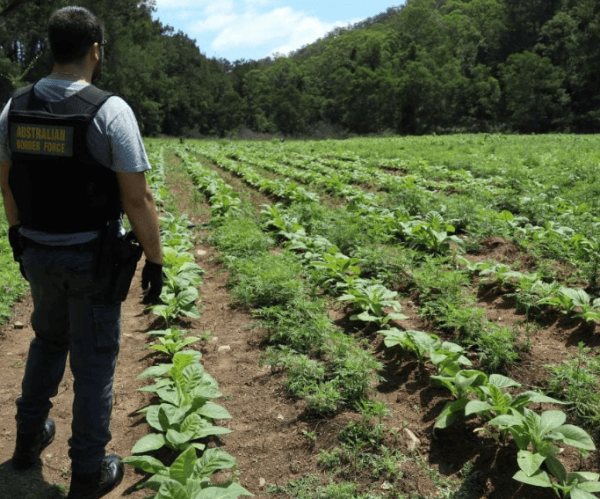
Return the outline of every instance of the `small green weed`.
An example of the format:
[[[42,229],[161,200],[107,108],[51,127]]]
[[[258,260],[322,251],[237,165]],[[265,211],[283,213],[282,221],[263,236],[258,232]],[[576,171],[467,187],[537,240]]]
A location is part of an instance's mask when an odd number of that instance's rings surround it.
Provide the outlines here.
[[[231,271],[230,282],[233,286],[230,294],[232,303],[250,307],[265,307],[288,304],[299,301],[302,295],[303,289],[302,281],[298,277],[302,271],[300,264],[294,259],[286,255],[275,255],[265,254],[234,262]]]
[[[594,355],[590,355],[591,349],[580,342],[576,354],[566,353],[568,359],[556,366],[545,366],[549,371],[551,376],[548,382],[548,389],[550,393],[570,403],[570,405],[565,408],[574,415],[577,421],[589,427],[597,427],[600,422],[600,357],[596,351]]]
[[[219,227],[212,232],[209,238],[209,242],[217,247],[223,254],[227,255],[229,261],[232,257],[239,258],[241,257],[246,258],[252,255],[257,255],[263,253],[274,246],[274,239],[262,232],[259,226],[250,217],[237,217],[235,218],[229,218]]]

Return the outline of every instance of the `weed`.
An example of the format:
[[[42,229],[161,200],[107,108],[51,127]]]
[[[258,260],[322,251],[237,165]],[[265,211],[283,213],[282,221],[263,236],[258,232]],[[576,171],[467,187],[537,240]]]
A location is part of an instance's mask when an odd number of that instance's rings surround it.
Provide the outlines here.
[[[318,459],[319,464],[323,465],[325,468],[330,469],[337,467],[341,464],[341,455],[342,451],[339,447],[334,449],[334,450],[330,452],[322,449]]]
[[[292,304],[282,305],[277,305],[260,309],[254,312],[254,316],[259,318],[270,342],[289,346],[300,353],[317,353],[321,352],[328,336],[332,334],[333,328],[322,301],[314,301],[302,296]]]
[[[590,355],[591,349],[580,342],[576,354],[566,353],[568,359],[556,366],[545,366],[550,372],[551,376],[548,382],[548,391],[570,403],[566,410],[572,413],[579,422],[587,426],[597,426],[600,422],[600,381],[598,377],[600,373],[600,355]]]
[[[303,290],[302,280],[297,279],[302,269],[297,261],[286,255],[273,255],[265,254],[234,262],[231,271],[230,283],[233,287],[230,294],[232,303],[250,307],[264,307],[289,304],[300,301]]]
[[[231,261],[231,257],[238,258],[242,257],[246,258],[253,255],[258,255],[263,253],[274,246],[274,240],[269,236],[262,232],[259,226],[250,217],[238,217],[234,218],[229,218],[219,227],[212,232],[209,238],[209,242],[217,247],[220,251],[228,256],[228,260]]]

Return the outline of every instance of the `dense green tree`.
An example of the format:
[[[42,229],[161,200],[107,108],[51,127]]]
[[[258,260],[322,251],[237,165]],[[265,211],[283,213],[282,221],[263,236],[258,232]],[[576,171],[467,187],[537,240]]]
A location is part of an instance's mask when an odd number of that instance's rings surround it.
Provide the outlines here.
[[[256,61],[208,59],[188,36],[152,19],[154,0],[80,0],[80,5],[87,6],[105,21],[108,42],[104,70],[98,85],[125,98],[133,108],[144,134],[195,135],[224,135],[244,126],[262,132],[304,135],[323,123],[339,130],[363,134],[384,132],[419,134],[434,131],[507,129],[536,132],[567,129],[594,132],[600,131],[600,3],[596,0],[411,0],[351,26],[336,28],[325,36],[287,56],[276,55]],[[70,0],[0,0],[0,93],[5,102],[15,88],[44,76],[52,67],[46,40],[46,23],[51,11],[68,4]]]
[[[520,54],[512,54],[501,68],[502,81],[505,89],[506,108],[510,122],[522,131],[545,132],[556,126],[565,125],[565,112],[570,99],[562,87],[564,80],[564,71],[560,68],[554,66],[549,58],[543,57],[531,52],[524,52]]]

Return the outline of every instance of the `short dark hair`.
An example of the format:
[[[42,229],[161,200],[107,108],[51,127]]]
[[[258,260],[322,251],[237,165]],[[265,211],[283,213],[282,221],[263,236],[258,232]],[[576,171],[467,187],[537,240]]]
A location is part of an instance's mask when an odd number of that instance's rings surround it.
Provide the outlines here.
[[[61,63],[69,63],[82,59],[95,42],[103,44],[104,25],[91,11],[82,7],[68,6],[54,12],[49,19],[48,32],[51,50],[54,62]]]

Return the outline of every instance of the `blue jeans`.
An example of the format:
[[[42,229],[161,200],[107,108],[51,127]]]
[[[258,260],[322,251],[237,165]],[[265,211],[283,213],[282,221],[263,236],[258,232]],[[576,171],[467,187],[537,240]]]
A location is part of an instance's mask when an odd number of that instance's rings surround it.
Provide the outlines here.
[[[52,406],[50,398],[56,396],[65,370],[67,355],[70,351],[70,367],[74,377],[74,393],[72,435],[69,442],[73,473],[90,473],[98,470],[105,455],[105,448],[111,437],[109,426],[112,409],[112,394],[114,374],[120,343],[121,303],[104,303],[101,298],[108,285],[108,278],[97,279],[94,274],[94,254],[91,246],[57,247],[27,244],[23,256],[24,267],[29,280],[34,304],[32,321],[35,337],[31,343],[22,385],[22,395],[17,400],[17,431],[23,433],[36,433],[41,430]]]

